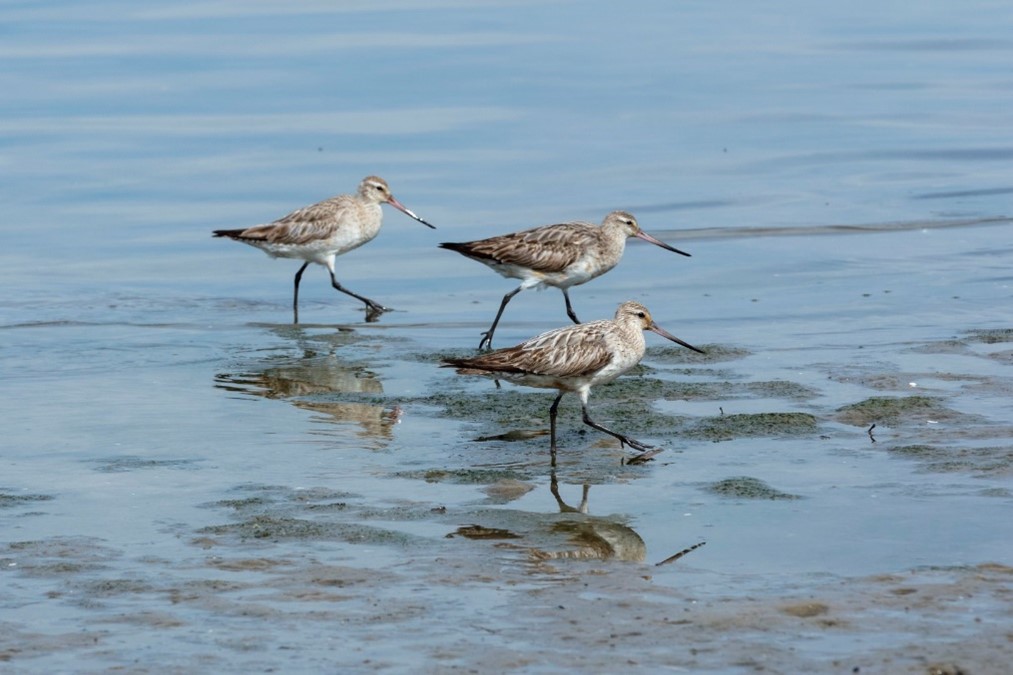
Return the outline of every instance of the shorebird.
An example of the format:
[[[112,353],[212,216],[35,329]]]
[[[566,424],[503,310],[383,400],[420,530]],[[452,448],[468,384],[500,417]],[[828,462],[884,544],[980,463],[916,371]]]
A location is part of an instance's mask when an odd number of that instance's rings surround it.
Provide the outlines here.
[[[365,303],[367,312],[366,321],[375,321],[378,316],[389,309],[372,300],[344,288],[336,279],[334,266],[335,258],[372,240],[379,232],[382,221],[381,203],[387,203],[430,228],[436,228],[414,213],[394,198],[386,181],[378,176],[369,176],[360,181],[356,195],[340,195],[297,210],[271,223],[242,229],[215,230],[212,236],[229,238],[257,247],[273,257],[301,259],[305,261],[295,275],[293,305],[294,323],[298,324],[298,295],[302,274],[311,262],[327,267],[333,288]]]
[[[445,359],[441,367],[457,367],[459,374],[482,374],[526,386],[554,389],[559,391],[549,410],[551,455],[554,466],[556,451],[556,420],[559,403],[565,393],[572,392],[580,396],[583,424],[617,438],[621,444],[646,452],[652,448],[644,443],[609,429],[589,418],[588,397],[592,387],[610,382],[637,364],[643,357],[646,347],[643,331],[649,330],[698,353],[706,353],[683,341],[656,325],[648,309],[636,301],[627,301],[619,306],[613,320],[600,320],[557,329],[539,335],[513,347],[487,352],[474,357]]]
[[[508,302],[518,293],[527,288],[552,286],[560,289],[564,295],[567,314],[574,323],[580,323],[572,307],[568,292],[569,287],[585,283],[611,270],[621,260],[627,238],[633,236],[684,256],[690,255],[663,242],[642,231],[634,216],[624,211],[614,211],[607,215],[600,226],[584,222],[565,222],[470,242],[457,243],[443,242],[440,247],[456,251],[486,265],[504,277],[523,280],[518,287],[505,295],[490,329],[483,334],[478,348],[491,347],[493,335]]]

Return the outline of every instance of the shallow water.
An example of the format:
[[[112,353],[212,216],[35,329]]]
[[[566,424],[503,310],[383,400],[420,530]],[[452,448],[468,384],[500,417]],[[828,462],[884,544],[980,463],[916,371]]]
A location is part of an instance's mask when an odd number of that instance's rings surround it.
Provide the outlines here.
[[[1,661],[13,671],[448,670],[770,672],[1002,672],[1013,657],[1010,639],[1013,343],[1010,216],[1010,10],[1003,2],[863,3],[836,8],[647,4],[635,15],[607,3],[465,3],[343,5],[308,3],[131,4],[115,2],[2,8],[4,212],[0,266],[0,404],[5,428],[0,479]],[[644,301],[660,325],[709,353],[701,357],[649,335],[649,354],[633,373],[591,394],[600,421],[666,448],[652,463],[628,467],[616,442],[581,426],[576,400],[561,404],[559,467],[550,471],[545,434],[551,393],[462,377],[438,367],[440,356],[471,353],[512,283],[435,245],[571,218],[597,220],[614,207],[632,210],[646,231],[694,254],[687,260],[635,241],[616,270],[570,294],[581,318],[607,318],[624,299]],[[303,279],[300,327],[289,325],[293,265],[209,236],[212,229],[262,222],[332,194],[350,191],[367,172],[386,176],[399,199],[439,228],[435,233],[389,209],[380,237],[338,262],[345,285],[399,309],[372,324],[314,268]],[[495,339],[501,347],[567,322],[559,292],[523,292],[512,301]],[[673,562],[656,564],[697,543],[707,543]]]

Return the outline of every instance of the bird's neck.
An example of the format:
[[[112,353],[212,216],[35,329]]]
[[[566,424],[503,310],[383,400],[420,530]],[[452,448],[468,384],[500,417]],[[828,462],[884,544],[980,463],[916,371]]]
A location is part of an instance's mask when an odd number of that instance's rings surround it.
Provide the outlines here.
[[[633,317],[623,317],[618,323],[619,330],[623,335],[624,342],[629,345],[633,346],[638,355],[638,360],[643,356],[646,350],[646,341],[644,336],[644,332],[639,321]]]
[[[603,250],[610,252],[617,252],[620,257],[624,250],[627,238],[626,234],[619,226],[605,225],[600,229],[599,243]]]
[[[361,211],[365,217],[363,219],[366,231],[374,236],[379,232],[382,222],[383,212],[380,204],[376,202],[372,202],[361,206]]]

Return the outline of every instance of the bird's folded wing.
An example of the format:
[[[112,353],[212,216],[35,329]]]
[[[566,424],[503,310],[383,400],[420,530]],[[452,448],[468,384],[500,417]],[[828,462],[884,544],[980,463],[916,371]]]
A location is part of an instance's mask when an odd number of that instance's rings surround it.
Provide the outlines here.
[[[520,266],[540,272],[551,273],[561,272],[576,261],[587,249],[595,243],[594,230],[588,224],[573,222],[542,227],[480,241],[472,242],[466,254],[496,261],[500,263]]]
[[[554,330],[531,339],[515,347],[493,352],[478,359],[488,359],[488,362],[478,367],[491,367],[502,372],[522,372],[553,377],[578,377],[595,373],[611,361],[612,355],[606,344],[603,332],[598,329],[600,323],[602,327],[609,322],[594,322]]]
[[[243,239],[257,239],[280,245],[301,245],[321,239],[326,239],[336,224],[345,219],[346,213],[355,206],[346,198],[336,197],[313,205],[299,209],[272,223],[249,228],[243,232]]]

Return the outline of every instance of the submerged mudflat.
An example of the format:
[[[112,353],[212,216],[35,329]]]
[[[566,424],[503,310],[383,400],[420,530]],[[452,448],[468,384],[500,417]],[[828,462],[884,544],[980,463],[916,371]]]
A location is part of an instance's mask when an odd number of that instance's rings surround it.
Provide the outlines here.
[[[910,330],[884,317],[870,341],[865,325],[842,325],[832,333],[814,329],[831,318],[749,319],[727,332],[709,320],[687,320],[684,329],[708,351],[705,356],[653,342],[639,368],[593,393],[592,406],[601,420],[666,448],[649,463],[628,466],[629,449],[581,424],[575,399],[560,406],[559,465],[549,467],[546,411],[553,395],[439,369],[440,356],[467,352],[481,321],[442,325],[398,322],[408,312],[380,324],[290,326],[258,323],[28,322],[4,327],[24,355],[15,379],[27,412],[11,434],[11,469],[0,497],[9,535],[0,556],[8,590],[0,658],[23,669],[134,668],[138,657],[162,670],[299,668],[472,670],[669,668],[719,672],[852,670],[902,672],[1000,672],[1010,655],[1009,509],[1013,461],[1007,412],[1013,332],[971,325]],[[51,373],[46,358],[58,346],[79,355],[73,368]],[[558,307],[536,294],[531,304],[550,317]],[[220,316],[219,303],[196,311]]]

